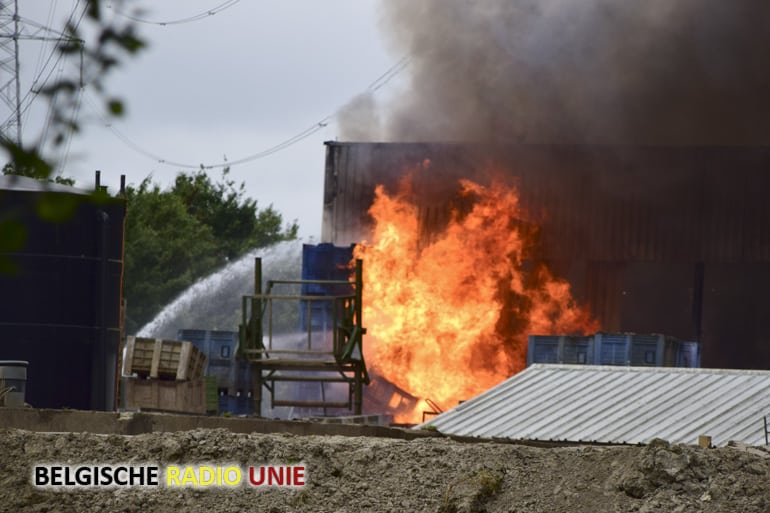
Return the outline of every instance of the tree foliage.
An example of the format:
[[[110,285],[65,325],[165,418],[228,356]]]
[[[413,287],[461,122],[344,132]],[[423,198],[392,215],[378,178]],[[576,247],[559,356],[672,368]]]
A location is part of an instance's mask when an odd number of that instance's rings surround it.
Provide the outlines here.
[[[35,169],[24,169],[16,167],[12,162],[8,162],[3,166],[2,173],[4,175],[24,176],[34,178],[38,178]],[[42,179],[44,180],[53,183],[70,186],[74,186],[76,181],[72,178],[59,175],[50,175]]]
[[[128,210],[126,220],[125,280],[124,295],[128,303],[126,328],[128,333],[134,333],[176,296],[197,280],[250,250],[284,240],[296,238],[298,228],[296,222],[284,227],[282,217],[272,206],[259,209],[256,201],[245,196],[244,184],[236,185],[225,170],[220,180],[214,183],[203,171],[189,174],[179,173],[172,187],[164,189],[147,178],[136,187],[127,187]]]

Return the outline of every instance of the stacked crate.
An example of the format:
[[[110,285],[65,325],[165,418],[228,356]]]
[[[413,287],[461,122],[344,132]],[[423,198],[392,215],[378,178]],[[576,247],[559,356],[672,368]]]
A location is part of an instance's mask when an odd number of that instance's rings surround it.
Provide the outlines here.
[[[137,409],[202,414],[206,414],[206,384],[204,378],[204,369],[206,365],[206,356],[190,342],[186,342],[129,336],[127,338],[123,373],[124,395],[124,407],[130,410]]]
[[[208,410],[213,413],[223,413],[228,412],[235,415],[249,415],[254,413],[254,403],[252,397],[252,386],[250,368],[247,361],[236,358],[236,348],[238,344],[238,332],[230,331],[191,329],[179,329],[176,336],[180,340],[189,341],[202,352],[207,358],[204,370],[205,375],[214,379],[214,392],[217,398],[216,408]]]
[[[701,346],[698,342],[681,340],[674,337],[658,334],[612,333],[597,333],[590,336],[571,336],[561,335],[549,336],[533,335],[529,336],[527,359],[527,366],[534,363],[557,364],[604,365],[685,367],[700,368]]]

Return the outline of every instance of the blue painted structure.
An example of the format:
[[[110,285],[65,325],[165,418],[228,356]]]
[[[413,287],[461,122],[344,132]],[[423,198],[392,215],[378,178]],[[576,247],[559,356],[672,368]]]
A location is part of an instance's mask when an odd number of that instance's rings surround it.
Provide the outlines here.
[[[301,280],[348,280],[353,272],[350,264],[353,259],[353,245],[341,247],[326,243],[315,245],[303,244]],[[308,330],[308,318],[311,323],[310,329],[314,331],[324,331],[331,328],[332,302],[314,302],[300,301],[300,330],[304,331]],[[347,295],[352,293],[352,287],[348,285],[335,285],[304,283],[301,290],[301,295]]]

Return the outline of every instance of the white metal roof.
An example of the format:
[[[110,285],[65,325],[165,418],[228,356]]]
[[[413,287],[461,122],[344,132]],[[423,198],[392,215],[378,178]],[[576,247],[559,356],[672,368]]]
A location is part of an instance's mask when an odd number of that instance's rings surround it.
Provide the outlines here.
[[[770,371],[762,371],[652,367],[634,367],[534,364],[500,384],[423,424],[435,426],[442,433],[468,436],[542,440],[590,441],[614,443],[646,443],[655,438],[662,438],[674,443],[695,444],[699,435],[710,435],[714,445],[723,445],[732,440],[758,446],[765,443],[764,415],[770,416]]]

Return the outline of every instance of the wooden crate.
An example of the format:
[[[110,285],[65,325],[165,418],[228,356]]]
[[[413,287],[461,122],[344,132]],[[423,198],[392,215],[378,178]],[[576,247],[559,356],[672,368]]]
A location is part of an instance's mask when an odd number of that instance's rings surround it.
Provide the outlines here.
[[[137,410],[160,411],[206,415],[206,390],[205,381],[203,377],[185,381],[175,381],[155,379],[133,378],[123,378],[124,392],[124,407],[129,410]]]
[[[183,380],[202,378],[206,362],[206,356],[190,342],[186,342],[128,336],[127,339],[124,366],[124,375],[130,375],[135,374],[141,377]]]

